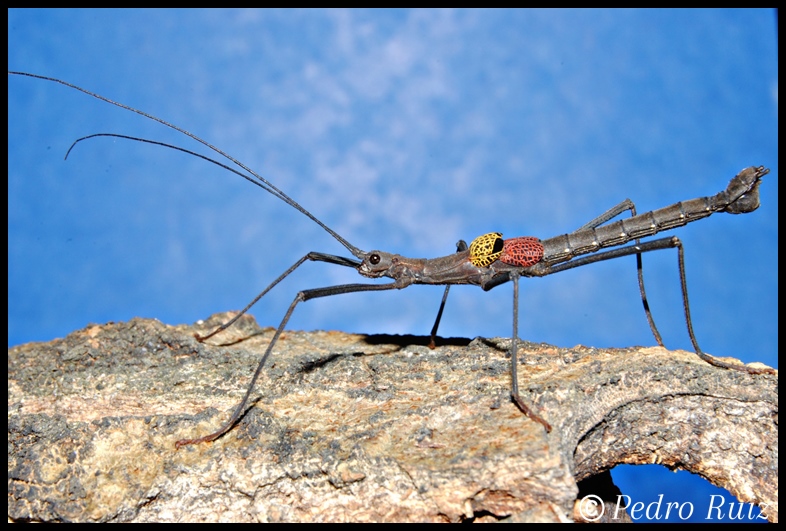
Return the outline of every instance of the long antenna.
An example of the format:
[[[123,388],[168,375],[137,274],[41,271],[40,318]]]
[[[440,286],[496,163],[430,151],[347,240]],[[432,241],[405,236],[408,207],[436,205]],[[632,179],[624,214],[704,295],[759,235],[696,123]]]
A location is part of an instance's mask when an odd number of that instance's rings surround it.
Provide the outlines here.
[[[225,152],[192,133],[153,115],[107,98],[65,81],[55,78],[23,72],[13,71],[8,71],[8,75],[18,75],[50,81],[75,89],[90,96],[116,106],[143,116],[181,133],[193,139],[227,159],[250,174],[256,181],[218,162],[188,150],[167,144],[124,135],[102,134],[92,135],[78,139],[68,151],[70,152],[74,145],[80,141],[96,136],[114,136],[161,145],[189,153],[219,165],[258,185],[265,190],[294,208],[309,218],[321,227],[359,259],[363,259],[365,252],[354,246],[325,224],[294,200],[270,182],[236,159]]]

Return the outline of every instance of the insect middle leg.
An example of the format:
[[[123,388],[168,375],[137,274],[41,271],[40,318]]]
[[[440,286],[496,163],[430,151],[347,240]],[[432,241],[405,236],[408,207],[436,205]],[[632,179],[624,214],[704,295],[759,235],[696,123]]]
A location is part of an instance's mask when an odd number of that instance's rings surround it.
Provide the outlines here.
[[[435,322],[431,330],[429,348],[432,349],[436,348],[436,343],[435,343],[438,327],[440,323],[450,288],[448,284],[445,289]],[[457,243],[457,248],[456,253],[462,252],[468,249],[467,243],[463,240],[459,240]]]
[[[510,278],[513,282],[514,297],[513,298],[513,333],[511,351],[511,375],[512,379],[511,396],[514,402],[521,412],[531,419],[541,424],[548,434],[552,428],[550,424],[525,403],[521,398],[518,390],[517,363],[518,324],[519,289],[518,287],[520,275],[517,271],[510,272]]]

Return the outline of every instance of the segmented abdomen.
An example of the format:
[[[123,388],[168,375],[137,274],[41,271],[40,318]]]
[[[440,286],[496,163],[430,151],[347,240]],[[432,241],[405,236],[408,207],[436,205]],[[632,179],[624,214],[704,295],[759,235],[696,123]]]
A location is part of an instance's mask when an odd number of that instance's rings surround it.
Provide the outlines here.
[[[502,251],[498,258],[501,262],[522,267],[529,267],[534,265],[542,259],[544,254],[544,248],[539,239],[535,237],[518,237],[505,240]]]

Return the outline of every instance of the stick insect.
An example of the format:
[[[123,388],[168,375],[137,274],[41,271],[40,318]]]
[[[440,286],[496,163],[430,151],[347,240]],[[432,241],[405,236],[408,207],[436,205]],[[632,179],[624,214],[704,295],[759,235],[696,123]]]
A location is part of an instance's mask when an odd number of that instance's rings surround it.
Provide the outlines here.
[[[205,436],[177,441],[175,447],[213,441],[230,431],[243,415],[255,383],[298,304],[312,299],[356,292],[402,289],[415,284],[445,285],[445,289],[430,336],[432,349],[451,285],[475,285],[487,291],[507,282],[513,283],[513,325],[511,349],[511,399],[518,409],[549,432],[551,425],[520,397],[518,389],[517,364],[519,278],[524,277],[541,277],[598,262],[632,255],[636,255],[639,290],[648,323],[658,345],[665,346],[649,309],[643,279],[642,253],[676,248],[684,315],[688,333],[697,356],[713,366],[755,374],[776,373],[773,369],[724,362],[704,353],[699,346],[694,334],[688,299],[683,246],[677,236],[666,237],[641,243],[640,239],[722,212],[737,214],[752,212],[760,206],[759,189],[762,177],[770,171],[762,166],[745,168],[732,178],[725,190],[714,195],[680,202],[638,215],[634,203],[627,199],[572,232],[547,239],[532,237],[503,238],[502,234],[494,232],[477,237],[468,245],[461,239],[454,254],[431,259],[407,257],[379,250],[364,251],[354,246],[269,181],[220,149],[184,129],[142,111],[114,101],[62,80],[28,73],[9,71],[9,75],[20,75],[58,83],[108,103],[143,116],[192,138],[229,161],[233,167],[198,153],[163,142],[111,133],[99,133],[77,139],[68,150],[66,157],[78,143],[96,137],[115,137],[162,146],[184,152],[221,167],[245,179],[286,203],[316,223],[348,250],[352,258],[310,251],[280,275],[233,318],[206,335],[196,335],[198,342],[206,341],[230,327],[268,292],[307,260],[354,268],[362,276],[373,279],[388,278],[393,282],[378,284],[356,283],[308,289],[298,292],[285,314],[260,360],[244,395],[231,416],[218,430]],[[630,217],[611,221],[625,212],[630,212]]]

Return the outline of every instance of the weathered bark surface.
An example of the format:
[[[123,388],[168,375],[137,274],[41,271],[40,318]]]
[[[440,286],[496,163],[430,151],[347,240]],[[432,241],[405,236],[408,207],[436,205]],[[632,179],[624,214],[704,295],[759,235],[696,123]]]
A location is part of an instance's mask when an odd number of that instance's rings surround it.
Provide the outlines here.
[[[755,376],[708,366],[691,353],[653,348],[602,350],[580,347],[569,349],[521,342],[520,394],[555,427],[550,434],[521,414],[510,401],[509,339],[447,340],[435,350],[427,349],[425,337],[367,336],[330,332],[285,332],[253,394],[256,401],[234,430],[216,442],[174,450],[175,440],[207,434],[225,421],[241,397],[273,330],[259,329],[250,317],[223,338],[248,338],[228,346],[201,345],[192,337],[227,317],[220,314],[201,326],[169,326],[147,319],[89,327],[58,340],[8,349],[8,512],[11,519],[56,521],[488,521],[505,518],[516,521],[572,521],[579,481],[601,475],[618,463],[661,463],[698,473],[747,502],[766,505],[765,514],[774,522],[778,516],[777,375]]]

